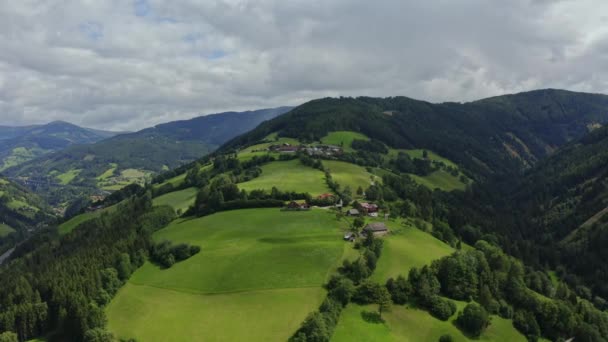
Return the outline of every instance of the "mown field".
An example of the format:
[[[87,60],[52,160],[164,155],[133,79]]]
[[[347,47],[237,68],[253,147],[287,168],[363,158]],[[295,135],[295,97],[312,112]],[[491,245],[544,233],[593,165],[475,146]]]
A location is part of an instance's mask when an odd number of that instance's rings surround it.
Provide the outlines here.
[[[434,189],[438,188],[445,191],[464,190],[466,186],[460,179],[443,170],[437,170],[426,176],[420,176],[413,174],[409,174],[411,178],[418,183],[427,187],[433,190]]]
[[[167,341],[179,334],[193,340],[213,340],[284,341],[296,330],[307,314],[317,308],[325,294],[321,286],[332,271],[338,267],[347,250],[341,236],[344,223],[338,222],[333,214],[322,210],[303,212],[284,212],[273,208],[230,211],[195,219],[180,219],[154,234],[154,239],[195,244],[201,247],[201,252],[187,260],[176,264],[170,269],[162,269],[148,262],[134,273],[129,282],[118,294],[107,308],[110,330],[122,338],[135,338],[142,341]]]
[[[387,225],[391,231],[391,234],[384,238],[384,248],[381,256],[378,261],[377,267],[373,274],[371,279],[380,283],[385,283],[388,278],[400,275],[407,277],[409,270],[413,267],[421,267],[428,264],[437,259],[449,255],[454,252],[453,248],[428,233],[409,225],[405,226],[399,222],[393,221],[388,221]]]
[[[262,166],[262,174],[258,177],[250,181],[238,184],[239,188],[249,191],[257,189],[271,190],[273,185],[282,191],[309,192],[313,196],[322,194],[330,191],[326,185],[323,172],[319,170],[302,165],[300,161],[296,160],[271,162]]]
[[[357,139],[360,140],[369,140],[369,138],[363,134],[357,132],[347,131],[334,131],[336,132],[331,132],[320,140],[324,144],[334,145],[341,146],[345,152],[350,152],[354,151],[351,145],[353,140]]]
[[[0,223],[0,237],[3,237],[15,231],[13,228],[3,223]]]
[[[59,180],[60,184],[65,185],[69,184],[72,180],[78,176],[82,170],[80,169],[74,169],[76,170],[72,170],[56,175],[56,178]]]
[[[364,190],[368,188],[371,184],[371,178],[372,174],[368,172],[365,168],[357,165],[345,162],[339,161],[324,160],[323,165],[330,170],[333,180],[339,183],[343,190],[348,185],[351,189],[354,197],[362,197],[356,195],[357,188],[360,187]],[[374,181],[381,182],[381,177],[374,176]]]
[[[365,319],[367,313],[377,312],[377,305],[360,306],[356,305],[349,305],[341,314],[340,321],[332,338],[332,342],[381,341],[409,341],[413,342],[424,341],[438,341],[441,336],[445,334],[451,335],[454,341],[472,341],[461,332],[453,323],[457,316],[457,312],[447,321],[442,321],[433,317],[427,312],[423,310],[406,306],[399,306],[393,305],[390,312],[383,314],[384,323],[371,322]],[[477,341],[512,342],[527,342],[526,338],[513,327],[511,321],[493,315],[491,324]],[[454,301],[457,305],[459,311],[466,306],[465,302]]]
[[[172,207],[176,210],[180,210],[183,212],[189,208],[195,201],[198,189],[194,187],[190,187],[182,190],[169,193],[162,195],[158,197],[153,200],[153,204],[158,206],[163,205],[168,205]]]

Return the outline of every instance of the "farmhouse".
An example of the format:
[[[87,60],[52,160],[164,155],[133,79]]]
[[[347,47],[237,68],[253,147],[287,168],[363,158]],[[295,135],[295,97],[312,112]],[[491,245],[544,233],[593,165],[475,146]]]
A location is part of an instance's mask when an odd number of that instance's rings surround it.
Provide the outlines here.
[[[372,233],[375,236],[379,236],[386,235],[389,231],[385,224],[381,222],[377,222],[375,223],[371,223],[366,226],[363,230],[366,234]]]
[[[360,214],[359,210],[355,209],[350,209],[349,211],[348,209],[347,215],[352,216],[358,216]]]
[[[361,209],[362,209],[368,213],[374,213],[378,211],[378,207],[377,205],[372,203],[367,203],[365,202],[360,204]]]
[[[288,210],[310,210],[310,206],[306,203],[299,204],[298,202],[292,201],[287,204],[287,206],[283,209]]]

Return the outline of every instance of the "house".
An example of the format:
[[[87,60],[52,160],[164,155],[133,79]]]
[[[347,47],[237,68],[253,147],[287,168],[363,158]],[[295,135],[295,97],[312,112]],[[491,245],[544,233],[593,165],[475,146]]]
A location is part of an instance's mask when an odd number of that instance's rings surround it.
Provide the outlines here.
[[[329,198],[334,197],[334,195],[330,193],[325,193],[318,196],[319,199],[325,199]]]
[[[306,203],[300,203],[293,201],[292,201],[287,204],[287,205],[283,210],[297,211],[302,210],[310,210],[310,206]]]
[[[369,211],[368,216],[373,217],[378,217],[378,212],[370,212]]]
[[[376,223],[371,223],[369,224],[363,229],[364,233],[368,234],[371,233],[375,236],[380,236],[388,234],[389,231],[385,224],[381,222],[374,222]]]
[[[355,240],[355,235],[352,233],[349,233],[345,234],[343,239],[346,241],[354,242]]]
[[[378,211],[378,207],[377,205],[372,203],[367,203],[365,202],[360,204],[361,209],[365,210],[368,213],[373,213]]]
[[[350,216],[359,216],[360,213],[359,210],[355,209],[351,209],[347,211],[347,215]]]

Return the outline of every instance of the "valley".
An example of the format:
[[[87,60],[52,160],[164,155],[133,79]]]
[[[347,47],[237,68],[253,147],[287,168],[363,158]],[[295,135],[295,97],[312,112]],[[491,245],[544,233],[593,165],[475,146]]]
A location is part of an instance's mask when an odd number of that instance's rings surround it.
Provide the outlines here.
[[[58,185],[89,190],[56,194],[52,203],[70,208],[70,215],[57,221],[41,198],[6,179],[0,181],[0,209],[10,211],[15,219],[0,224],[0,252],[16,248],[0,269],[5,286],[0,293],[0,330],[17,330],[21,339],[108,341],[121,340],[154,341],[206,340],[293,341],[544,341],[566,339],[601,341],[608,328],[602,273],[592,273],[578,261],[566,261],[565,256],[583,259],[600,272],[606,201],[604,159],[606,128],[595,126],[590,134],[574,108],[602,108],[605,96],[572,95],[571,103],[552,107],[569,93],[546,90],[544,113],[561,108],[560,123],[537,114],[536,92],[466,103],[431,104],[406,98],[347,98],[314,100],[283,113],[273,112],[242,134],[196,151],[181,143],[163,151],[171,155],[174,147],[193,156],[164,159],[153,148],[143,153],[117,147],[112,159],[95,152],[104,144],[128,144],[134,136],[122,135],[90,145],[74,146],[7,170],[32,176],[46,172]],[[559,126],[551,136],[528,122],[545,120],[546,131]],[[164,127],[145,132],[160,131],[170,137],[177,132]],[[109,192],[90,201],[91,189]],[[79,205],[69,203],[75,196],[86,199]],[[585,118],[596,123],[605,117],[594,115]],[[17,326],[18,319],[28,320],[27,328]],[[14,292],[22,290],[24,299],[15,300]],[[568,130],[561,129],[567,120],[573,120]],[[549,144],[557,152],[546,155]],[[429,136],[434,129],[443,134]],[[509,109],[518,105],[517,115]]]

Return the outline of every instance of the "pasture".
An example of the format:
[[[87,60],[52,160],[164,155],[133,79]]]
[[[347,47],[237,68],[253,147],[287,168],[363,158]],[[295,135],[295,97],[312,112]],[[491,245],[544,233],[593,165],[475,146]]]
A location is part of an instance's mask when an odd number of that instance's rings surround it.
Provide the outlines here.
[[[201,218],[177,220],[154,234],[155,241],[168,240],[176,243],[185,242],[200,246],[200,253],[165,270],[148,262],[135,272],[127,284],[118,294],[107,309],[110,330],[120,337],[149,341],[165,341],[179,333],[195,340],[248,340],[252,341],[285,340],[297,329],[308,313],[316,309],[326,295],[322,285],[330,274],[339,266],[348,249],[340,236],[346,224],[336,220],[335,215],[322,210],[303,212],[283,212],[276,208],[266,209],[251,209],[223,212]]]
[[[13,228],[3,223],[0,223],[0,237],[2,237],[6,236],[11,233],[15,231]]]
[[[60,184],[65,185],[69,184],[72,180],[78,176],[82,170],[80,169],[73,169],[75,170],[70,170],[66,172],[56,175],[55,177],[59,180]]]
[[[58,227],[58,231],[61,236],[70,232],[82,223],[94,218],[101,216],[104,212],[108,212],[112,210],[116,205],[109,207],[92,212],[86,212],[82,214],[75,216],[59,225]]]
[[[413,174],[408,174],[412,179],[418,183],[427,187],[432,190],[437,188],[445,191],[462,190],[466,189],[466,185],[460,179],[443,170],[438,170],[433,172],[426,176],[420,176]]]
[[[192,187],[181,190],[168,193],[155,198],[154,197],[153,204],[159,206],[164,205],[168,205],[172,207],[177,211],[180,210],[183,212],[189,208],[190,206],[194,204],[198,192],[198,188]]]
[[[287,161],[277,161],[266,164],[261,167],[263,173],[258,177],[246,182],[237,184],[239,188],[248,191],[259,189],[270,191],[274,185],[281,191],[307,192],[314,196],[329,192],[330,191],[326,184],[324,173],[319,170],[303,165],[298,159]]]
[[[371,279],[377,282],[384,284],[388,278],[400,275],[407,276],[411,267],[420,267],[430,264],[432,261],[451,254],[456,250],[428,233],[409,225],[403,226],[396,222],[388,221],[387,225],[391,231],[391,234],[384,238],[384,246],[382,254],[378,261],[377,267],[372,275]]]
[[[341,146],[345,152],[350,152],[354,151],[351,145],[353,140],[357,139],[360,140],[369,140],[369,138],[363,134],[351,131],[335,131],[331,132],[321,139],[321,143],[325,144]]]
[[[360,306],[351,304],[344,309],[341,315],[339,323],[332,338],[332,342],[381,341],[409,341],[413,342],[424,341],[438,341],[441,336],[445,334],[451,335],[454,341],[471,341],[453,323],[457,316],[457,312],[447,321],[442,321],[433,317],[426,311],[412,307],[392,305],[390,312],[383,314],[384,323],[371,322],[365,319],[366,314],[377,312],[377,305]],[[487,341],[524,342],[528,340],[514,328],[511,321],[497,316],[492,316],[491,324],[477,341]],[[465,302],[455,301],[459,312],[466,304]]]
[[[368,188],[371,184],[371,178],[372,174],[368,172],[365,168],[358,165],[340,161],[323,160],[323,165],[330,170],[333,180],[339,183],[342,190],[348,185],[351,189],[354,197],[361,197],[356,195],[356,191],[359,186],[364,190]],[[374,176],[375,181],[381,181],[381,177]]]

